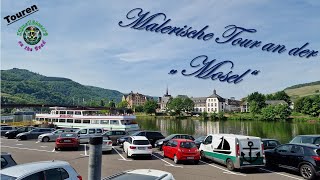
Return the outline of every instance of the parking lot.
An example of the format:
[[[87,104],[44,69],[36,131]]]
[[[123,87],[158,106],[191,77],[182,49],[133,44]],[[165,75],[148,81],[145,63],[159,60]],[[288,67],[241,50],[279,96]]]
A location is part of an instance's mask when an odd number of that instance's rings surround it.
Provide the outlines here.
[[[172,173],[176,179],[184,179],[182,180],[195,179],[207,180],[218,179],[242,180],[253,179],[265,180],[274,179],[304,179],[295,173],[287,171],[282,169],[278,170],[273,170],[262,168],[258,170],[246,170],[233,172],[229,171],[223,166],[215,163],[202,161],[197,165],[193,165],[192,163],[180,164],[176,165],[171,159],[163,158],[163,153],[153,148],[153,155],[151,160],[142,158],[134,159],[127,159],[121,148],[116,146],[113,150],[112,154],[104,154],[102,157],[102,177],[108,176],[124,170],[137,169],[155,169],[167,171]],[[65,150],[63,151],[54,151],[55,142],[51,142],[45,143],[34,140],[20,141],[12,139],[1,138],[1,151],[11,153],[13,157],[18,164],[37,161],[52,160],[62,160],[70,163],[84,179],[87,179],[88,173],[88,159],[89,155],[88,153],[89,145],[83,143],[78,151]]]

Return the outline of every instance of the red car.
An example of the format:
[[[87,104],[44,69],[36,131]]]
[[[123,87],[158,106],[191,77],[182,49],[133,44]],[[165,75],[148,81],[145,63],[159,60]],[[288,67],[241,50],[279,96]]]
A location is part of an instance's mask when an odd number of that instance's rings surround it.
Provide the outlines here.
[[[80,141],[77,133],[69,132],[64,132],[66,133],[61,133],[59,137],[56,139],[55,146],[55,150],[58,150],[64,148],[73,148],[77,151],[80,145]]]
[[[193,164],[198,164],[200,159],[200,153],[194,141],[185,139],[173,139],[169,141],[164,145],[163,146],[164,157],[167,157],[173,159],[176,164],[182,161],[192,161],[195,163]]]

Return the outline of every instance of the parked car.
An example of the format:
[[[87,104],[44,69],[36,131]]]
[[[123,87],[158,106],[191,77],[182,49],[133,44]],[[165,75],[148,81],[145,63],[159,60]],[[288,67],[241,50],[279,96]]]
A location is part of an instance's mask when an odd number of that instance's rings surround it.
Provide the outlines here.
[[[56,141],[56,140],[60,135],[61,133],[66,132],[75,132],[80,129],[74,128],[67,128],[65,129],[59,129],[55,131],[48,133],[42,134],[38,136],[38,140],[39,142],[43,142]]]
[[[200,149],[200,154],[202,159],[210,159],[216,162],[223,164],[227,166],[228,170],[232,171],[236,169],[251,168],[260,167],[265,165],[265,160],[263,155],[264,151],[262,141],[261,143],[261,138],[257,137],[240,135],[230,134],[211,134],[206,137],[204,141],[200,146],[199,151]]]
[[[104,133],[103,135],[102,133],[103,140],[102,149],[102,153],[111,153],[112,151],[112,146],[113,148],[112,143],[113,145],[111,138],[107,135]]]
[[[80,145],[80,141],[77,133],[69,132],[63,132],[65,133],[61,133],[59,137],[56,139],[55,144],[55,150],[59,150],[63,148],[72,148],[76,150],[78,150],[78,149]]]
[[[172,139],[165,144],[163,145],[163,149],[164,157],[167,157],[173,159],[176,164],[177,164],[182,161],[192,161],[195,163],[193,164],[198,164],[200,159],[200,153],[196,145],[192,140],[182,139]]]
[[[51,132],[55,129],[49,128],[36,128],[28,132],[20,133],[16,136],[16,139],[24,140],[31,139],[38,139],[38,136],[42,134]]]
[[[151,159],[152,155],[152,146],[147,138],[143,136],[130,136],[127,141],[126,140],[123,144],[123,150],[126,154],[128,158],[134,156],[149,156]]]
[[[12,139],[17,137],[15,136],[20,133],[27,132],[31,131],[31,130],[35,129],[35,127],[29,126],[25,127],[22,127],[15,130],[11,130],[6,132],[4,136],[8,138],[8,139]]]
[[[10,131],[11,130],[16,130],[17,128],[13,126],[1,126],[0,133],[1,131],[1,136],[4,136],[6,132]]]
[[[320,145],[320,135],[299,135],[297,136],[290,141],[290,143],[304,143],[311,144]]]
[[[164,138],[164,136],[160,133],[162,132],[154,131],[138,131],[134,132],[131,136],[145,136],[150,142],[153,147],[155,143],[155,142],[160,139]],[[117,142],[118,145],[122,145],[124,141],[125,142],[128,138],[130,136],[125,136],[123,137],[118,139]]]
[[[160,151],[161,149],[162,151],[162,145],[172,139],[189,139],[194,141],[195,139],[194,140],[193,136],[186,134],[172,134],[166,137],[167,138],[157,140],[155,143],[155,147],[158,147]]]
[[[121,130],[109,130],[111,131],[107,131],[102,135],[106,135],[110,138],[111,138],[113,145],[116,145],[117,143],[117,139],[118,139],[124,136],[128,136],[129,135],[128,132]]]
[[[264,146],[264,150],[273,149],[281,144],[278,140],[274,139],[262,139],[263,144]]]
[[[279,146],[272,150],[266,150],[265,153],[266,161],[266,165],[272,167],[278,167],[278,166],[295,170],[299,172],[303,178],[310,180],[320,176],[320,147],[315,145],[309,144],[284,144]]]
[[[103,129],[101,128],[82,128],[77,131],[77,132],[79,136],[80,142],[81,143],[88,143],[90,138],[90,137],[99,136],[97,135],[102,135],[103,131]]]
[[[200,148],[201,143],[203,142],[206,137],[207,136],[201,136],[197,138],[194,140],[194,141],[197,147]]]
[[[75,180],[82,180],[82,178],[74,169],[68,162],[62,161],[41,161],[39,162],[35,162],[18,165],[14,166],[1,170],[0,175],[0,179],[7,180],[23,180],[27,179],[29,180],[33,179],[42,180],[54,180],[58,179]]]
[[[1,169],[7,168],[13,166],[17,165],[17,164],[12,157],[10,153],[2,152],[1,153]]]
[[[126,179],[135,180],[175,180],[172,174],[168,172],[158,170],[150,169],[138,169],[134,170],[130,170],[119,173],[103,178],[101,179],[104,180],[124,180]]]

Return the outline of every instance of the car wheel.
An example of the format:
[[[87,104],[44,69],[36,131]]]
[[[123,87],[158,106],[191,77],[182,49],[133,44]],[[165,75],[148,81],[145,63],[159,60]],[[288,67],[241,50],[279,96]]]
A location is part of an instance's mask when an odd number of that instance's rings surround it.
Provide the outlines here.
[[[314,179],[315,177],[315,172],[313,168],[309,165],[307,164],[305,164],[301,166],[300,169],[300,174],[301,174],[303,178],[310,180]]]
[[[179,162],[179,161],[176,155],[175,154],[173,159],[175,164],[178,164]]]
[[[199,164],[199,160],[194,160],[194,164],[196,165]]]
[[[55,151],[58,151],[60,149],[56,147],[55,146]]]
[[[163,151],[162,146],[163,145],[159,146],[159,150],[162,151]]]
[[[77,151],[78,151],[79,147],[75,147],[74,150]]]
[[[49,137],[43,137],[42,140],[44,142],[49,142],[50,141]]]
[[[231,159],[227,159],[226,163],[227,167],[228,170],[233,171],[234,171],[235,167],[234,169],[234,164]]]

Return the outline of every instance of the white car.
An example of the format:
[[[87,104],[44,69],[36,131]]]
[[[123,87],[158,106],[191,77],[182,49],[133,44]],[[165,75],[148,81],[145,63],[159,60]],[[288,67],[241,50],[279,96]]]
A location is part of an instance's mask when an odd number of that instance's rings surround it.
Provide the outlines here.
[[[112,153],[112,146],[113,148],[112,144],[113,144],[111,139],[108,135],[104,134],[102,134],[103,139],[102,148],[102,153]]]
[[[172,174],[168,172],[164,171],[157,170],[151,169],[136,169],[138,170],[133,170],[125,171],[121,173],[118,173],[114,175],[107,177],[106,177],[101,180],[121,180],[125,179],[136,180],[146,179],[151,180],[175,180]]]
[[[152,155],[152,146],[149,141],[145,136],[130,136],[129,135],[128,140],[123,143],[123,149],[126,154],[128,158],[134,156],[149,156],[151,159]]]
[[[57,179],[72,180],[82,180],[82,178],[73,168],[68,162],[62,161],[41,161],[39,162],[35,162],[18,165],[10,167],[7,168],[0,171],[0,179],[5,180],[9,180],[36,179],[40,179],[53,180]]]

